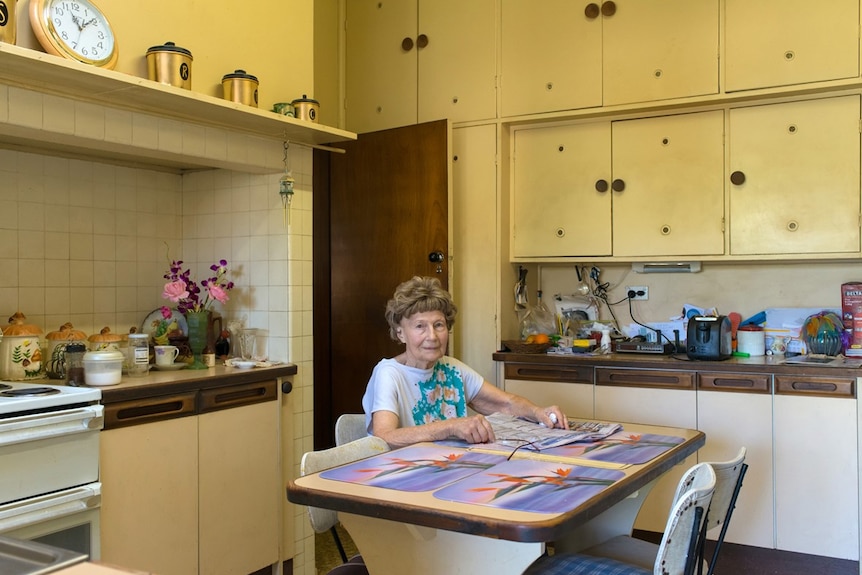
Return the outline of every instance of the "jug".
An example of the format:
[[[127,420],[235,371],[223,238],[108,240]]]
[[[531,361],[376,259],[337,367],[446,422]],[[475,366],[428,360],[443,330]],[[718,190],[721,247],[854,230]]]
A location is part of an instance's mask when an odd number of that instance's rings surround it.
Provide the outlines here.
[[[216,311],[210,312],[207,328],[207,337],[206,344],[210,349],[214,350],[216,346],[215,345],[218,340],[223,329],[223,323],[222,318]]]

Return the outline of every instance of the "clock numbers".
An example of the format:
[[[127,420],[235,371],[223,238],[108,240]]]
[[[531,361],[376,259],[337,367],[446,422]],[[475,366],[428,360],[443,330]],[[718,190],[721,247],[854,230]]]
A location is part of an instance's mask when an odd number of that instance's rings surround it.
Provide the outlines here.
[[[0,26],[6,26],[9,20],[9,11],[6,2],[0,1]]]

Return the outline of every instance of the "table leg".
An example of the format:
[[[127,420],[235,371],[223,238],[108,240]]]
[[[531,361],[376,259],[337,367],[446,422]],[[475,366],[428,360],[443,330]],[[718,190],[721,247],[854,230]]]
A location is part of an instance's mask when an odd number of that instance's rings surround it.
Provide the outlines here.
[[[339,519],[354,541],[371,575],[409,574],[414,575],[441,575],[492,573],[499,575],[519,575],[537,558],[544,552],[544,543],[524,543],[490,538],[401,523],[372,517],[339,513]]]

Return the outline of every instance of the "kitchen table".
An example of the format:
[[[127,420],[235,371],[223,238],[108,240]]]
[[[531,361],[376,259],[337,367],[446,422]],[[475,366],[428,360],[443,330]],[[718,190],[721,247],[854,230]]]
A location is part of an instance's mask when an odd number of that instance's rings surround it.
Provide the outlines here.
[[[655,426],[624,424],[624,433],[640,436],[653,435],[674,437],[679,441],[644,463],[624,464],[559,457],[543,454],[529,456],[505,464],[529,460],[550,463],[551,474],[574,464],[578,475],[614,476],[612,482],[597,492],[575,501],[558,491],[552,494],[553,507],[531,510],[493,505],[450,496],[463,483],[463,493],[481,494],[497,487],[486,485],[478,488],[474,483],[479,474],[462,477],[444,486],[412,490],[382,486],[373,482],[353,482],[335,477],[341,470],[345,476],[348,470],[367,472],[364,468],[379,466],[382,456],[409,466],[417,464],[420,449],[441,446],[429,443],[399,449],[339,468],[305,476],[288,483],[287,496],[290,502],[336,510],[342,523],[354,540],[371,574],[407,573],[418,574],[490,573],[518,574],[543,553],[547,542],[557,542],[567,550],[578,550],[618,534],[630,534],[638,510],[652,485],[660,476],[704,445],[706,435],[696,430]],[[512,475],[499,463],[487,472],[499,471],[495,477],[507,479]]]

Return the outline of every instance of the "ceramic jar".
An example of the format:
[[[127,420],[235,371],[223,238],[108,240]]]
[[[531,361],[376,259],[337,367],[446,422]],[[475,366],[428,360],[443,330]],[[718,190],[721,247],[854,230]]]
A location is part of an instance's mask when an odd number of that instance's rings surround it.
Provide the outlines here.
[[[57,331],[49,332],[46,337],[47,343],[47,352],[46,371],[49,378],[56,379],[66,379],[66,368],[65,351],[68,344],[73,343],[83,343],[87,341],[87,335],[82,331],[76,330],[70,322],[65,322]]]
[[[9,320],[9,325],[3,329],[3,337],[0,341],[0,379],[15,381],[43,378],[43,358],[40,343],[40,337],[43,331],[37,326],[27,324],[25,315],[18,310]]]
[[[122,344],[124,337],[119,334],[112,333],[109,327],[106,326],[101,329],[99,333],[89,336],[88,340],[89,344],[88,348],[92,351],[111,350],[121,350]]]

